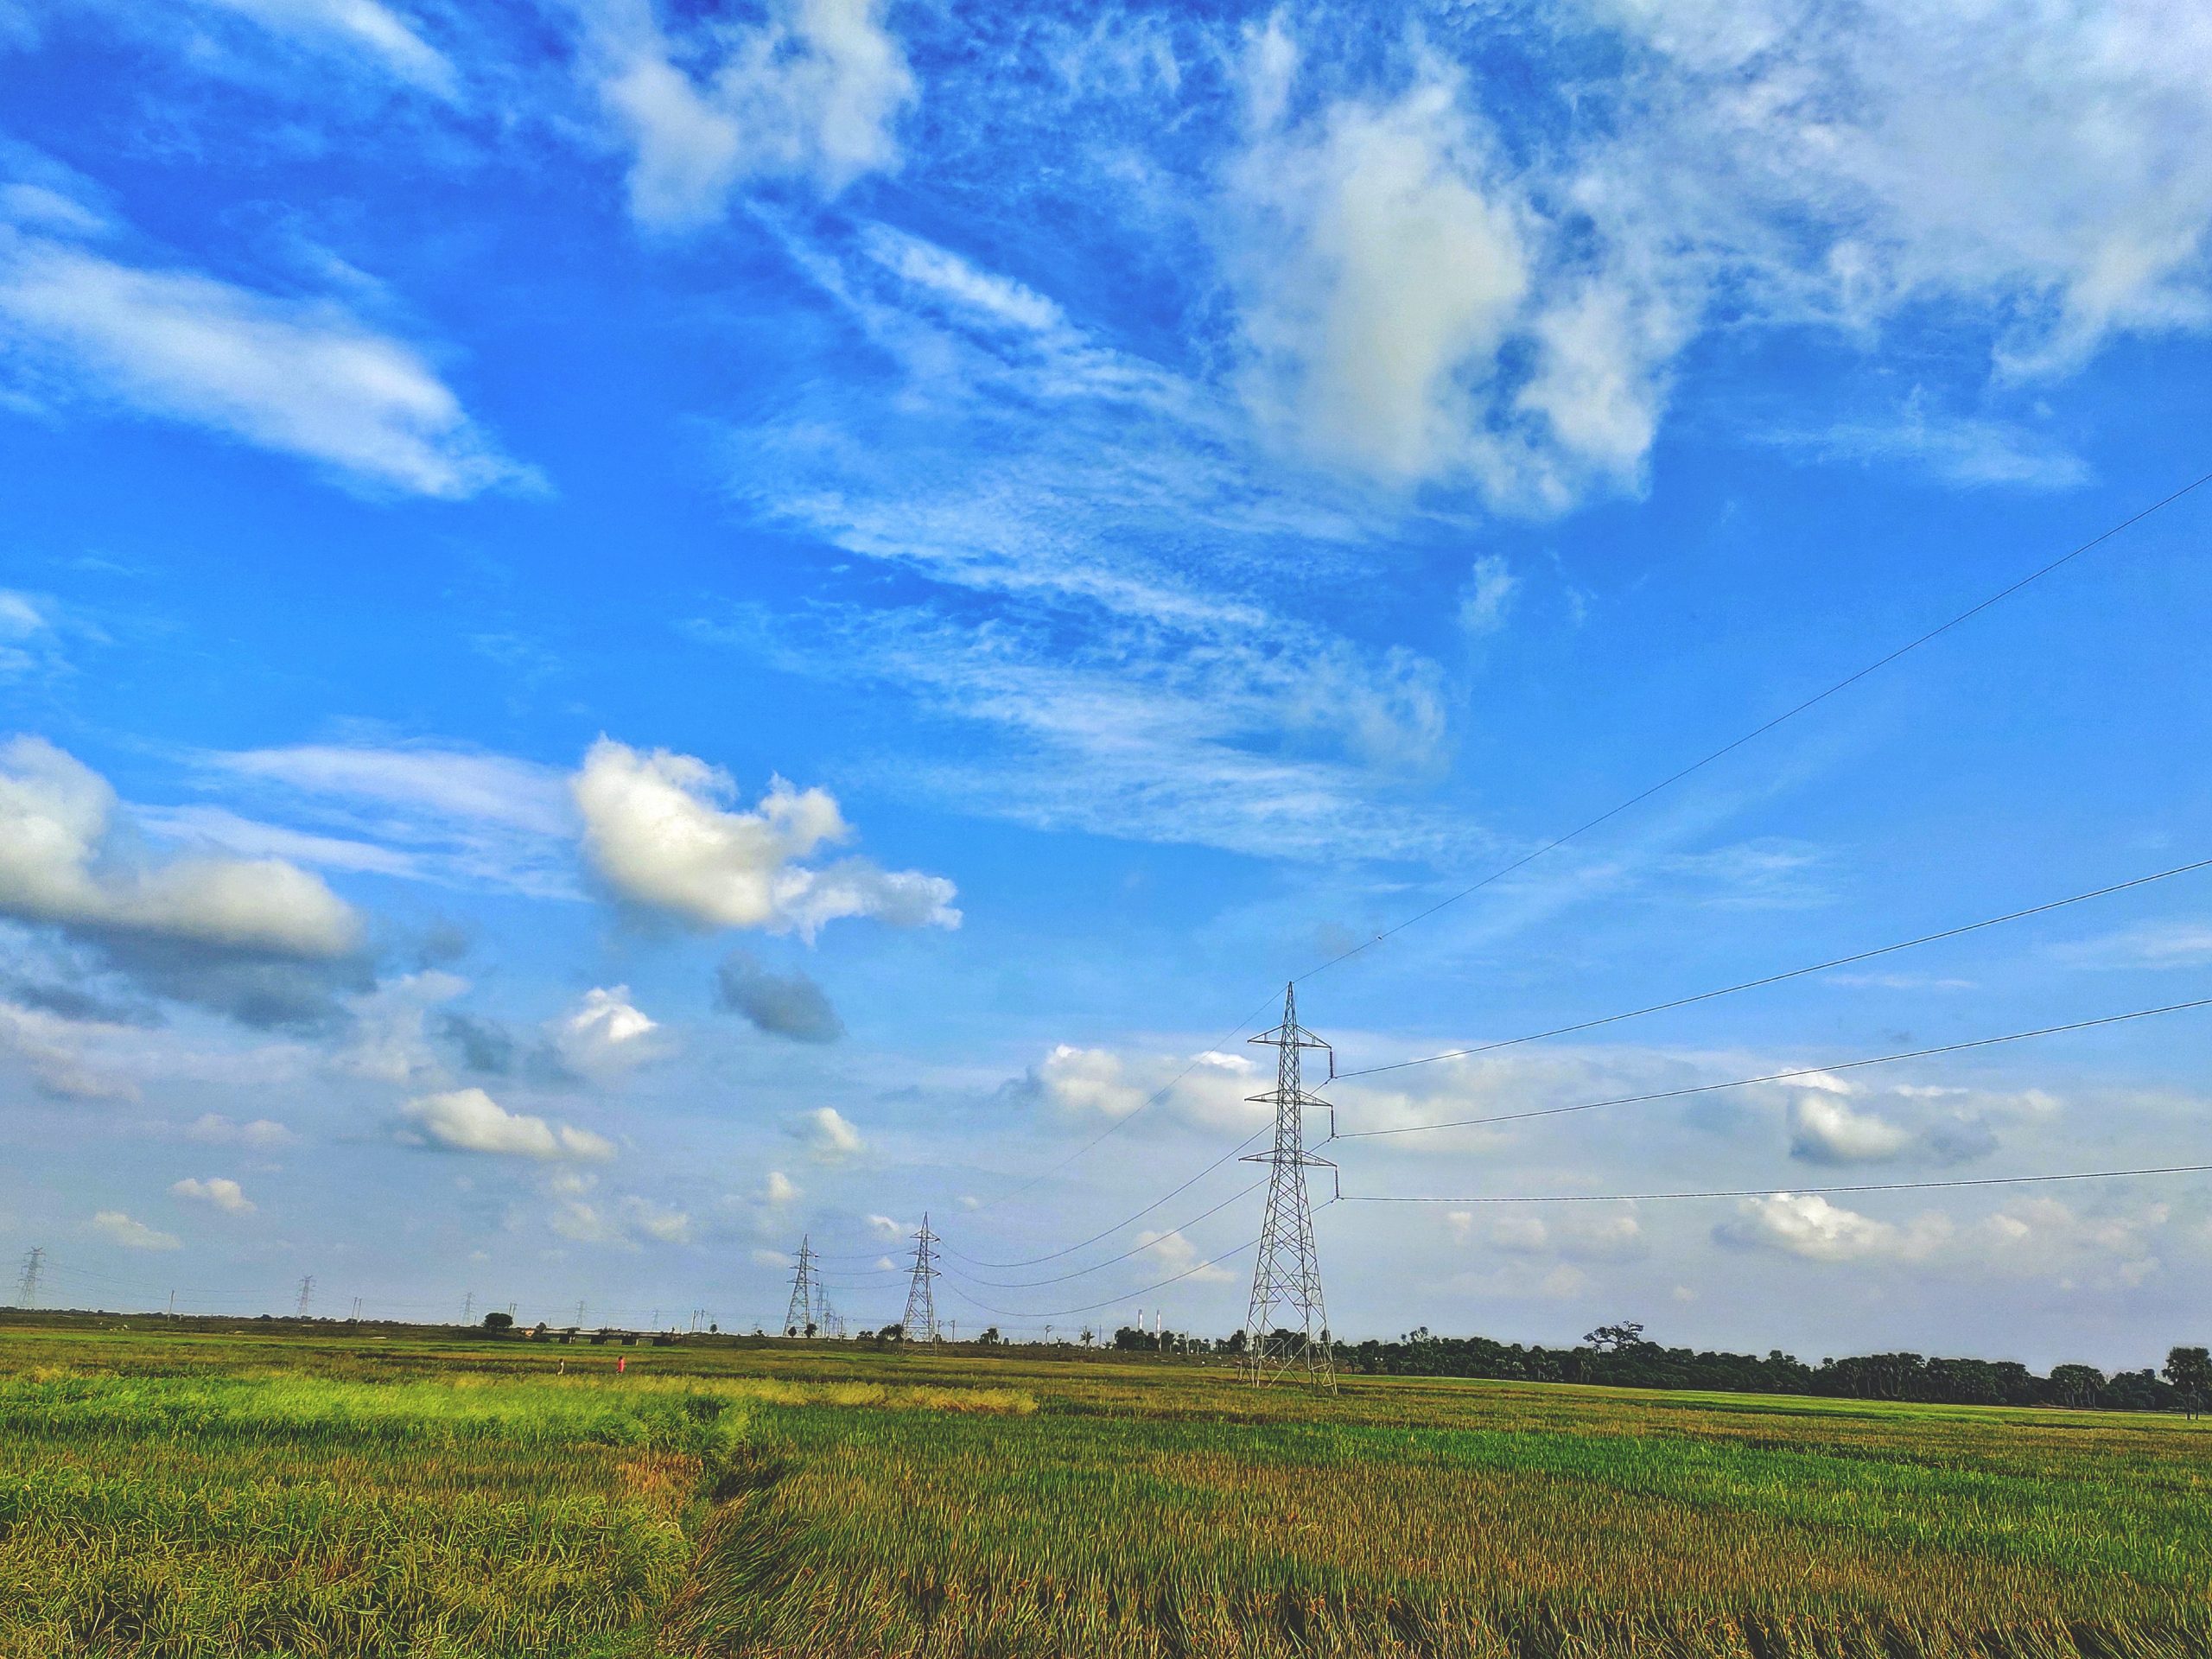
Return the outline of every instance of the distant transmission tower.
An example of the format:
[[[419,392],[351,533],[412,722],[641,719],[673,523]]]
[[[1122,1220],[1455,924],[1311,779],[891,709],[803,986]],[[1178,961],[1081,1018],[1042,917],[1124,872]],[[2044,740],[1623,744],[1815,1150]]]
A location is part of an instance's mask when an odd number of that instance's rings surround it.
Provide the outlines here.
[[[906,1339],[934,1342],[938,1339],[932,1282],[938,1272],[932,1262],[931,1246],[938,1241],[930,1230],[926,1211],[916,1236],[915,1255],[902,1331]]]
[[[1308,1048],[1332,1053],[1329,1046],[1297,1024],[1294,985],[1287,986],[1282,1024],[1248,1041],[1279,1048],[1278,1082],[1273,1093],[1250,1097],[1275,1107],[1274,1138],[1271,1150],[1243,1159],[1270,1166],[1263,1229],[1260,1239],[1245,1335],[1244,1374],[1256,1385],[1301,1370],[1308,1380],[1334,1390],[1335,1385],[1306,1169],[1334,1166],[1304,1149],[1301,1113],[1309,1105],[1326,1109],[1327,1103],[1301,1089],[1301,1052]]]
[[[29,1309],[36,1306],[44,1256],[43,1248],[35,1247],[27,1253],[19,1277],[16,1306]]]
[[[466,1292],[461,1323],[465,1326],[474,1324],[474,1300],[473,1290]]]
[[[821,1289],[813,1270],[813,1255],[810,1249],[810,1235],[803,1236],[802,1248],[798,1255],[784,1332],[787,1337],[813,1337],[821,1324],[818,1315]]]
[[[309,1316],[315,1281],[314,1274],[306,1274],[302,1278],[298,1289],[296,1315],[298,1319],[307,1319]]]

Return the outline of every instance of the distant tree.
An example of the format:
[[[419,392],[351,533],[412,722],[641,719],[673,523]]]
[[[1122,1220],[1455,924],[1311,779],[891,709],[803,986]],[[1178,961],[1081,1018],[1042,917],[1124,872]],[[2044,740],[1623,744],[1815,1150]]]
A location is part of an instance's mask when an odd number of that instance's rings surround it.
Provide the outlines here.
[[[1220,1351],[1225,1354],[1242,1357],[1246,1350],[1246,1333],[1241,1326],[1220,1344]]]
[[[2084,1407],[2093,1404],[2107,1382],[2102,1374],[2093,1367],[2081,1364],[2062,1364],[2053,1368],[2050,1375],[2050,1389],[2054,1402],[2061,1406]]]
[[[1584,1341],[1602,1352],[1619,1352],[1642,1344],[1644,1327],[1643,1322],[1624,1321],[1614,1325],[1602,1325],[1586,1334]]]
[[[1096,1333],[1093,1329],[1087,1325],[1082,1329],[1080,1340],[1086,1348],[1094,1345],[1096,1339]]]
[[[2208,1400],[2212,1398],[2212,1351],[2202,1346],[2189,1347],[2177,1346],[2171,1350],[2162,1372],[2178,1394],[2184,1409],[2192,1418],[2205,1408]]]
[[[905,1335],[903,1325],[896,1323],[884,1325],[877,1333],[876,1340],[880,1343],[903,1341]]]
[[[515,1322],[512,1315],[504,1311],[493,1311],[486,1314],[482,1321],[483,1328],[490,1332],[502,1333],[508,1332],[513,1327]]]
[[[980,1345],[995,1345],[1001,1344],[1001,1338],[998,1329],[995,1325],[986,1328],[976,1339]]]

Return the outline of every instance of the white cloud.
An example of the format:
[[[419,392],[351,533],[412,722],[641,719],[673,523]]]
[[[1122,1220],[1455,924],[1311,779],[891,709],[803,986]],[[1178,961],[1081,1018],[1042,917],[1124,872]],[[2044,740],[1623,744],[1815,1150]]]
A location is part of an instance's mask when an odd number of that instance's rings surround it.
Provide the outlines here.
[[[132,1079],[99,1065],[86,1052],[86,1038],[99,1027],[92,1022],[65,1019],[50,1011],[0,1001],[0,1051],[22,1062],[41,1092],[58,1098],[92,1101],[129,1101],[139,1098],[141,1090]]]
[[[1162,1277],[1180,1274],[1186,1274],[1185,1282],[1194,1284],[1232,1282],[1237,1276],[1233,1269],[1215,1261],[1202,1267],[1195,1265],[1205,1259],[1197,1247],[1177,1230],[1165,1232],[1148,1230],[1139,1233],[1137,1243],[1147,1251],[1145,1262],[1147,1271],[1156,1268]]]
[[[150,1228],[119,1211],[100,1211],[92,1217],[91,1225],[93,1230],[109,1242],[127,1249],[153,1251],[175,1250],[181,1248],[181,1242],[176,1236]]]
[[[454,885],[494,885],[542,897],[575,897],[570,868],[577,824],[563,773],[513,757],[431,747],[319,744],[210,753],[201,760],[231,785],[258,786],[276,810],[311,818],[347,837],[321,857],[316,836],[299,854],[303,861],[343,863],[348,848],[366,843],[372,857],[353,855],[362,867]],[[200,813],[170,815],[181,829],[221,836]]]
[[[590,1184],[582,1183],[562,1193],[547,1224],[556,1233],[577,1242],[633,1247],[645,1240],[664,1243],[688,1243],[691,1236],[691,1219],[688,1213],[639,1195],[624,1195],[608,1203],[588,1202],[582,1195]]]
[[[660,1026],[632,1004],[626,984],[588,990],[574,1008],[549,1024],[554,1046],[563,1063],[582,1077],[606,1077],[620,1074],[659,1056],[664,1047],[653,1035]]]
[[[1888,1161],[1905,1154],[1915,1143],[1913,1134],[1875,1114],[1858,1111],[1835,1096],[1821,1090],[1796,1095],[1788,1109],[1792,1155],[1813,1162],[1830,1165]]]
[[[771,1169],[766,1177],[761,1201],[772,1207],[785,1206],[796,1202],[803,1196],[801,1188],[783,1172]]]
[[[1459,617],[1462,630],[1471,639],[1481,639],[1501,630],[1522,580],[1513,575],[1505,559],[1497,556],[1485,556],[1476,559],[1460,594]]]
[[[1609,1215],[1568,1214],[1548,1218],[1530,1214],[1503,1215],[1491,1220],[1487,1240],[1497,1250],[1514,1255],[1586,1261],[1623,1261],[1637,1259],[1648,1253],[1648,1242],[1638,1217],[1630,1212]],[[1471,1239],[1474,1218],[1471,1212],[1453,1211],[1446,1217],[1456,1238],[1464,1243]]]
[[[346,999],[353,1018],[347,1042],[332,1058],[341,1071],[378,1081],[400,1084],[420,1081],[441,1069],[425,1027],[430,1012],[468,990],[468,981],[444,971],[428,969],[381,984],[373,991]]]
[[[86,930],[117,931],[308,959],[337,957],[355,949],[362,932],[359,918],[320,879],[278,859],[245,860],[188,855],[161,863],[130,861],[111,835],[118,799],[105,779],[42,739],[22,735],[0,747],[0,912],[21,919]]]
[[[720,217],[734,191],[752,181],[803,179],[827,195],[865,174],[893,169],[900,159],[893,124],[918,89],[900,45],[882,25],[883,0],[770,0],[768,18],[755,27],[697,28],[672,39],[658,25],[651,0],[605,0],[593,7],[592,48],[584,60],[599,96],[633,152],[629,183],[632,212],[642,224],[664,230],[697,226]]]
[[[887,1240],[894,1240],[903,1237],[913,1230],[910,1225],[889,1216],[880,1214],[871,1214],[865,1218],[865,1224],[878,1236]]]
[[[1472,110],[1459,72],[1428,52],[1417,54],[1406,91],[1392,99],[1336,96],[1303,120],[1285,118],[1299,65],[1280,23],[1253,37],[1247,72],[1250,137],[1229,171],[1225,258],[1240,295],[1247,399],[1255,414],[1318,455],[1400,485],[1434,478],[1470,480],[1505,507],[1557,511],[1592,485],[1634,486],[1656,433],[1666,365],[1684,331],[1650,272],[1609,257],[1602,265],[1570,259],[1532,181],[1515,169]]]
[[[1772,318],[1815,317],[1860,327],[1932,300],[1997,325],[1999,367],[2026,374],[2070,365],[2113,331],[2202,327],[2209,318],[2203,234],[2212,218],[2212,30],[2193,5],[1984,8],[1972,14],[1893,0],[1842,15],[1785,0],[1749,4],[1600,0],[1591,10],[1630,43],[1611,152],[1596,168],[1617,189],[1616,206]]]
[[[348,480],[382,488],[446,499],[461,499],[497,486],[531,484],[533,475],[497,453],[428,361],[411,346],[371,329],[333,301],[287,300],[186,270],[141,269],[52,239],[0,229],[0,337],[21,357],[72,375],[86,389],[142,413],[203,425],[250,443],[321,463]]]
[[[1827,1262],[1925,1260],[1950,1240],[1953,1228],[1947,1217],[1931,1211],[1904,1225],[1879,1221],[1837,1205],[1817,1194],[1780,1193],[1743,1202],[1737,1219],[1716,1228],[1716,1236],[1723,1243],[1742,1249],[1771,1250]]]
[[[606,1160],[614,1156],[613,1144],[597,1134],[563,1124],[555,1125],[538,1116],[507,1112],[480,1088],[470,1088],[421,1096],[406,1103],[400,1113],[405,1125],[399,1138],[410,1144],[432,1144],[452,1150],[543,1160]]]
[[[2172,918],[2056,948],[2054,954],[2069,964],[2089,968],[2162,969],[2197,968],[2212,962],[2212,923],[2190,918]]]
[[[809,1152],[818,1161],[830,1164],[855,1155],[865,1149],[865,1141],[856,1128],[833,1107],[820,1107],[802,1114],[793,1132],[806,1142]]]
[[[1157,1096],[1171,1118],[1208,1127],[1250,1127],[1266,1118],[1268,1109],[1245,1098],[1261,1090],[1253,1060],[1243,1055],[1208,1051],[1189,1057],[1120,1052],[1058,1044],[1010,1088],[1015,1094],[1071,1116],[1126,1117]]]
[[[245,1197],[238,1183],[230,1178],[186,1178],[171,1184],[170,1192],[177,1197],[195,1202],[205,1203],[227,1213],[237,1215],[252,1213],[257,1207]]]
[[[831,796],[819,788],[800,791],[777,778],[754,810],[729,810],[721,804],[735,792],[729,776],[698,760],[664,750],[643,753],[603,737],[593,745],[572,782],[589,859],[613,890],[626,899],[703,927],[755,928],[812,938],[829,920],[865,915],[895,925],[955,927],[960,920],[951,882],[918,872],[889,872],[855,857],[817,867],[799,861],[853,834]]]
[[[395,10],[376,0],[201,0],[247,17],[276,33],[342,52],[365,53],[391,73],[442,97],[453,97],[457,82],[453,66]]]
[[[237,1145],[268,1149],[292,1144],[297,1138],[284,1124],[264,1117],[239,1123],[219,1114],[206,1114],[198,1118],[184,1131],[188,1139],[208,1144]]]

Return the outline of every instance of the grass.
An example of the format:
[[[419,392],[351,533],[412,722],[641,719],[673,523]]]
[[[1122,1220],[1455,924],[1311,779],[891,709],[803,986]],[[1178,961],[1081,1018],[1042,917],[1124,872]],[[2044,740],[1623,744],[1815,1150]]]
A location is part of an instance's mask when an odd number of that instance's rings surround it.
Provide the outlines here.
[[[610,1357],[556,1359],[524,1344],[0,1332],[0,1652],[11,1659],[86,1655],[1421,1655],[1880,1659],[2122,1659],[2212,1652],[2212,1429],[2172,1419],[1358,1378],[1336,1400],[1241,1389],[1218,1370],[729,1346],[641,1353],[618,1380]]]

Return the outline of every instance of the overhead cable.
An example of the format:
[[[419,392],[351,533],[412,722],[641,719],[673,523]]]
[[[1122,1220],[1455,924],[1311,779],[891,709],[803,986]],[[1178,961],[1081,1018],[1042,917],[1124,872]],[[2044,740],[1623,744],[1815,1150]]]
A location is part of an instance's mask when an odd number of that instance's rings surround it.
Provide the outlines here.
[[[1339,1193],[1336,1201],[1348,1203],[1478,1205],[1630,1202],[1818,1196],[2032,1185],[2212,1173],[2212,1163],[1992,1177],[1970,1177],[1777,1188],[1656,1192],[1598,1194],[1499,1195],[1447,1197]]]
[[[1590,1030],[1653,1014],[1668,1011],[1862,963],[1900,951],[1953,938],[2212,868],[2212,859],[2202,859],[2095,889],[1897,942],[1656,1004],[1517,1037],[1480,1044],[1422,1057],[1337,1072],[1337,1078],[1352,1078],[1476,1055]]]
[[[1299,976],[1299,982],[1315,976],[1491,885],[1577,839],[1930,643],[2212,481],[2209,471],[2027,574],[2005,587],[1602,812],[1485,875],[1482,879],[1372,936]]]
[[[1093,1265],[1045,1279],[1024,1281],[1001,1281],[975,1278],[948,1267],[944,1271],[968,1283],[998,1288],[1034,1287],[1065,1282],[1093,1274],[1147,1250],[1157,1249],[1179,1236],[1184,1230],[1205,1220],[1228,1206],[1258,1191],[1266,1182],[1265,1176],[1179,1225]]]
[[[1790,1069],[1753,1077],[1548,1108],[1375,1129],[1339,1131],[1333,1138],[1344,1140],[1383,1137],[1564,1116],[1611,1107],[1646,1103],[1984,1048],[2058,1034],[2100,1027],[2212,1006],[2212,998],[2204,998],[2024,1031],[1877,1056]]]

